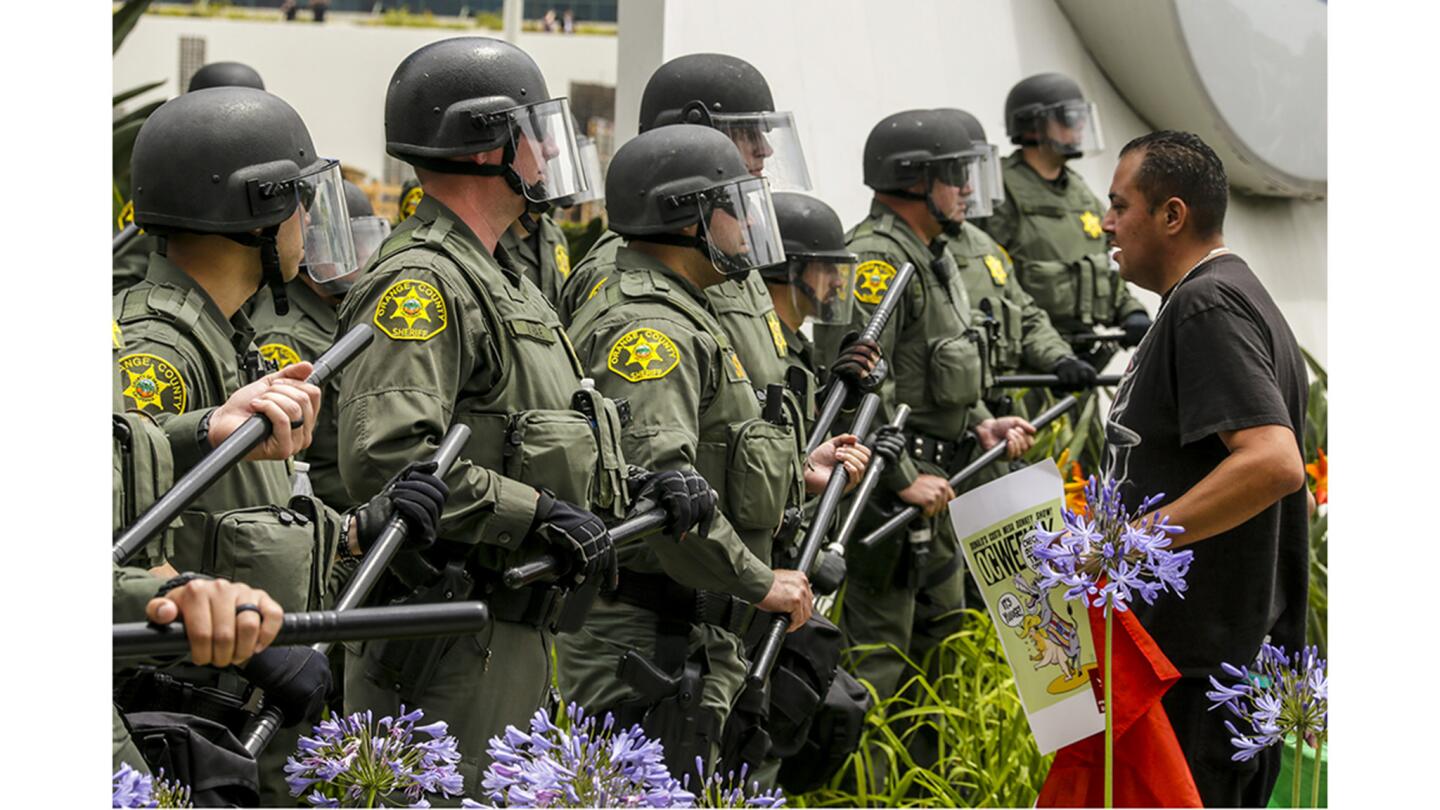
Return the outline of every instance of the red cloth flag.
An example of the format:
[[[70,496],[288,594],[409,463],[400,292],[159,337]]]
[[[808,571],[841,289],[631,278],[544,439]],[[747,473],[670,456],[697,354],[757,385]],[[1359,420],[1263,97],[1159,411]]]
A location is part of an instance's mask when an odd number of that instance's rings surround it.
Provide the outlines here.
[[[1180,675],[1129,610],[1114,613],[1115,656],[1112,673],[1114,748],[1113,795],[1115,807],[1202,807],[1201,799],[1160,699]],[[1102,807],[1104,803],[1104,732],[1070,744],[1058,752],[1037,801],[1037,807]],[[1105,623],[1103,608],[1089,607],[1089,616],[1099,664],[1095,673],[1103,678]]]

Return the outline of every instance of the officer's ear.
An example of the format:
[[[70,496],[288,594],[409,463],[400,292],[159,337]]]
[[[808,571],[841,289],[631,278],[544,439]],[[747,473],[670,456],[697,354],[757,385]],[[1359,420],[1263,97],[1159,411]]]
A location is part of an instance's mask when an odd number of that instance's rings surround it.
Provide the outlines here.
[[[504,150],[502,146],[485,152],[478,153],[471,155],[463,156],[460,160],[468,162],[473,162],[478,165],[500,165],[503,161]]]

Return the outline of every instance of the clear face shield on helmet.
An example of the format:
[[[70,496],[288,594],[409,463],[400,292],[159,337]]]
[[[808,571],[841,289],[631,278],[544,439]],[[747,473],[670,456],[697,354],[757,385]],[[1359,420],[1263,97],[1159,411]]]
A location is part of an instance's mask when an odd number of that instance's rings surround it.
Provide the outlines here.
[[[594,139],[584,136],[579,136],[579,164],[585,177],[586,189],[557,201],[557,204],[563,207],[570,207],[589,202],[604,200],[604,177],[601,169],[597,144]]]
[[[727,114],[713,113],[709,117],[714,128],[725,134],[736,144],[752,176],[767,178],[773,191],[811,191],[812,187],[792,112],[767,112],[762,113]]]
[[[989,143],[977,144],[982,151],[982,157],[980,171],[981,194],[991,199],[992,209],[1001,204],[1005,198],[1001,158],[998,145]],[[979,213],[970,216],[981,217]]]
[[[577,194],[588,188],[581,162],[579,142],[573,128],[573,118],[567,99],[559,98],[510,111],[512,144],[515,154],[512,165],[521,178],[525,197],[533,202],[544,202]]]
[[[929,195],[931,204],[938,211],[937,219],[959,222],[969,218],[987,217],[993,213],[993,199],[986,184],[984,161],[986,152],[982,151],[944,158],[927,164],[927,173],[932,181],[953,187],[953,192],[946,192],[932,187]]]
[[[725,276],[743,276],[751,271],[783,263],[785,256],[767,181],[761,178],[746,178],[696,194],[700,212],[699,236],[709,244],[711,262]]]
[[[319,283],[324,292],[341,298],[351,289],[363,270],[391,233],[391,224],[383,218],[372,216],[351,218],[350,225],[357,262],[356,270],[352,273]]]
[[[1041,109],[1034,122],[1042,142],[1049,143],[1057,152],[1068,157],[1078,157],[1100,153],[1104,147],[1097,108],[1093,102],[1071,100],[1048,106]]]
[[[300,176],[295,183],[302,217],[303,251],[301,263],[311,279],[323,286],[354,273],[360,268],[352,233],[339,161],[329,160],[316,170]]]
[[[790,267],[788,288],[795,311],[805,314],[806,319],[822,325],[845,326],[850,324],[853,306],[851,287],[853,279],[854,259],[845,260],[834,256],[818,256],[801,255],[788,257]]]

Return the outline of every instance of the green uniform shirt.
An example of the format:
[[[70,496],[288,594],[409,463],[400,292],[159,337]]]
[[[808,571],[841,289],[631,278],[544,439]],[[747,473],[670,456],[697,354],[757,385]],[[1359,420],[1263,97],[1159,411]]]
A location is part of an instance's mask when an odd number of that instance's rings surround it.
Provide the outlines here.
[[[971,311],[971,302],[948,251],[942,250],[937,260],[930,246],[887,206],[875,200],[869,215],[847,235],[847,248],[858,255],[853,291],[857,301],[853,327],[817,326],[816,337],[822,363],[836,357],[843,333],[863,328],[901,264],[908,261],[915,265],[916,276],[878,339],[890,370],[877,392],[882,402],[877,424],[889,421],[899,403],[908,403],[912,410],[905,429],[908,434],[921,434],[945,441],[959,441],[970,428],[989,416],[980,399],[986,385],[985,342]],[[888,467],[883,477],[887,488],[897,492],[910,484],[919,473],[912,458],[907,454]]]
[[[535,285],[509,267],[503,248],[498,261],[464,223],[433,196],[426,196],[381,248],[371,267],[344,299],[339,311],[339,333],[358,323],[369,323],[378,330],[374,342],[340,375],[338,419],[340,474],[353,500],[369,497],[405,464],[429,457],[452,422],[463,422],[473,429],[468,442],[446,480],[450,493],[438,533],[445,540],[483,547],[473,557],[482,567],[498,570],[524,541],[534,521],[538,487],[548,487],[560,497],[588,509],[593,470],[576,460],[595,449],[588,422],[570,406],[580,383],[580,366],[552,308]],[[583,427],[583,433],[546,433],[545,426]]]
[[[152,417],[166,433],[173,453],[175,476],[183,475],[209,448],[208,441],[196,440],[200,418],[247,382],[246,365],[258,368],[259,354],[253,343],[253,329],[242,311],[227,319],[199,284],[163,256],[152,254],[145,279],[114,298],[114,318],[124,334],[124,353],[117,358],[117,384],[126,408]],[[241,462],[198,497],[182,515],[182,526],[175,532],[173,564],[179,570],[195,570],[232,578],[241,573],[248,584],[267,590],[286,610],[303,610],[315,600],[329,567],[329,557],[318,552],[313,529],[300,529],[293,514],[284,509],[291,492],[289,463],[279,461]],[[271,532],[275,519],[284,520],[287,530]]]
[[[759,391],[765,391],[769,384],[783,384],[788,348],[782,325],[775,311],[767,288],[758,273],[751,272],[744,280],[729,280],[705,289],[704,295],[749,373],[752,385]],[[615,257],[617,249],[625,244],[624,238],[607,230],[597,241],[571,275],[561,293],[560,310],[567,324],[575,321],[582,306],[597,296],[615,274]]]
[[[256,331],[256,342],[262,355],[280,368],[302,361],[314,362],[335,342],[338,323],[337,308],[323,298],[299,277],[285,285],[290,309],[284,317],[275,312],[273,296],[267,288],[255,296],[251,319]],[[330,388],[322,402],[311,445],[296,458],[309,464],[308,478],[314,494],[327,504],[337,508],[353,505],[340,479],[336,462],[338,454],[335,420],[336,410],[332,402],[334,389]]]
[[[557,305],[562,287],[571,271],[567,236],[550,214],[544,214],[537,221],[539,226],[537,231],[524,238],[517,237],[512,229],[507,229],[501,237],[500,242],[525,277],[538,287],[552,306]]]
[[[747,369],[722,326],[712,299],[652,256],[620,246],[607,282],[571,326],[579,353],[601,392],[629,401],[633,422],[621,433],[627,459],[651,470],[696,469],[719,494],[719,512],[707,537],[692,531],[681,544],[664,537],[620,550],[624,567],[644,572],[662,571],[689,587],[729,592],[754,603],[764,598],[772,582],[771,543],[787,505],[797,503],[801,490],[798,451],[794,429],[766,423]]]
[[[994,318],[999,328],[991,347],[992,370],[997,375],[1017,372],[1023,367],[1042,373],[1049,373],[1059,359],[1073,354],[1069,345],[1052,326],[1048,316],[1017,281],[1011,259],[990,236],[967,221],[958,236],[947,240],[947,248],[958,269],[962,283],[968,293],[975,316],[982,325],[987,317],[984,302],[988,302],[989,316]]]
[[[1058,331],[1066,335],[1090,330],[1093,325],[1117,325],[1128,314],[1145,311],[1143,305],[1132,297],[1124,281],[1111,269],[1101,222],[1107,208],[1076,173],[1065,166],[1056,181],[1046,181],[1025,162],[1019,149],[1004,160],[1002,171],[1006,197],[990,217],[974,222],[1008,251],[1015,264],[1019,281],[1045,311]]]

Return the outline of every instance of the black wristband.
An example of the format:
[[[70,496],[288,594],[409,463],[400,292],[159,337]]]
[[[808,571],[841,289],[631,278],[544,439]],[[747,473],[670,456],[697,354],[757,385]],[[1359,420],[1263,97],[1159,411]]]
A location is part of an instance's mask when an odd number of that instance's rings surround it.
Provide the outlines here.
[[[163,597],[170,591],[183,586],[194,580],[215,580],[213,576],[206,574],[195,572],[184,572],[168,580],[160,586],[155,595],[156,598]]]

